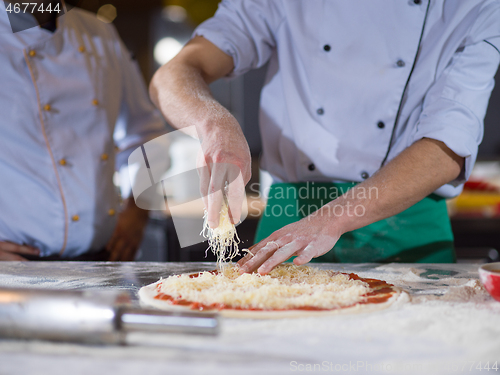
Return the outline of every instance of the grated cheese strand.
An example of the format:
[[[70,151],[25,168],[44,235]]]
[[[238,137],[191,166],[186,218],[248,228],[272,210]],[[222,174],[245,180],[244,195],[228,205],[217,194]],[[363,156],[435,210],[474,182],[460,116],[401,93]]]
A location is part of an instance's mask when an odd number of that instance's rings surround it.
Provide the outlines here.
[[[217,264],[219,268],[223,268],[224,264],[231,261],[233,259],[239,254],[239,250],[238,245],[240,241],[233,223],[231,223],[229,216],[229,210],[226,202],[224,201],[221,209],[219,223],[218,227],[214,229],[210,228],[208,224],[208,215],[206,209],[204,216],[204,226],[201,234],[208,239],[209,247],[217,258]]]
[[[201,273],[198,277],[191,277],[187,274],[171,276],[161,281],[158,291],[174,298],[198,302],[205,305],[222,304],[235,308],[272,310],[289,309],[304,307],[313,307],[325,309],[333,309],[352,305],[364,300],[364,295],[372,290],[367,283],[360,280],[353,280],[347,275],[329,270],[321,270],[307,266],[298,266],[291,264],[283,264],[277,267],[267,275],[263,276],[256,273],[240,275],[237,267],[231,264],[225,267],[217,274],[206,272]]]

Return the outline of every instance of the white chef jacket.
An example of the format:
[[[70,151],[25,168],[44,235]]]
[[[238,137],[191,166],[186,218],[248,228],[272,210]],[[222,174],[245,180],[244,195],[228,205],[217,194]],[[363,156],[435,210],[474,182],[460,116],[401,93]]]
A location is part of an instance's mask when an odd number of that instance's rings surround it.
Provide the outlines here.
[[[495,0],[260,0],[223,0],[216,15],[199,26],[194,34],[203,36],[233,58],[235,67],[231,75],[239,75],[270,62],[261,98],[260,124],[263,143],[263,167],[278,181],[361,181],[372,175],[382,166],[416,141],[425,137],[442,141],[456,154],[466,159],[464,171],[457,180],[438,189],[436,193],[449,198],[459,194],[472,169],[483,134],[483,121],[500,59],[500,1]]]
[[[118,213],[119,196],[112,182],[116,157],[132,147],[165,131],[164,122],[149,100],[145,86],[137,66],[120,40],[113,26],[100,22],[95,15],[75,8],[57,19],[58,28],[54,34],[38,26],[13,34],[2,1],[0,11],[0,240],[39,247],[42,256],[60,254],[64,257],[75,257],[87,251],[103,249],[112,234]]]

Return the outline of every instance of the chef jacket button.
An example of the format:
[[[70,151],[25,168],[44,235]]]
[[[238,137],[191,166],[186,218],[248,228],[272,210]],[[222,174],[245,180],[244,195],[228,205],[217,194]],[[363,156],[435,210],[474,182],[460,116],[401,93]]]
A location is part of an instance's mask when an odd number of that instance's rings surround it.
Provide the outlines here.
[[[323,46],[324,51],[329,52],[331,50],[331,46],[327,44]]]
[[[80,53],[84,53],[86,50],[84,46],[80,46],[78,50],[79,50]]]
[[[108,215],[110,216],[114,216],[116,213],[117,212],[113,209],[109,209],[108,211]]]
[[[318,110],[316,111],[318,115],[323,115],[324,113],[324,109],[322,108],[318,108],[320,109],[316,109]]]
[[[310,171],[314,171],[316,168],[315,164],[313,163],[312,163],[308,165],[308,170]]]
[[[397,64],[398,67],[404,67],[406,65],[404,61],[400,59],[401,60],[398,60],[396,64]]]
[[[367,179],[369,176],[370,175],[366,172],[362,172],[361,175],[361,176],[363,179]]]
[[[67,164],[67,163],[66,159],[61,159],[60,158],[59,163],[61,166],[66,166]]]
[[[92,100],[92,105],[94,106],[98,106],[99,105],[99,101],[97,99],[93,99],[95,100]]]
[[[49,112],[52,108],[50,104],[46,104],[43,108],[44,110],[48,112],[48,110]]]
[[[71,218],[73,222],[78,222],[80,219],[81,218],[77,215],[73,215],[75,216],[71,216],[73,217]]]
[[[419,5],[421,4],[421,0],[413,0],[414,4]]]
[[[380,120],[377,124],[378,128],[382,129],[385,128],[385,123],[381,121]]]
[[[109,157],[108,154],[105,153],[101,155],[101,160],[103,161],[107,161]]]

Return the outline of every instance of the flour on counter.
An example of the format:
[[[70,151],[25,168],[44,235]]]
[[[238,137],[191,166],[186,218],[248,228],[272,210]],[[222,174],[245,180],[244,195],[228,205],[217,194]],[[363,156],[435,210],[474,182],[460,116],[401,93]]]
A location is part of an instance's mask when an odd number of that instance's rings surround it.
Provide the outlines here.
[[[81,345],[10,341],[0,340],[0,361],[2,374],[6,365],[14,373],[33,373],[42,366],[50,366],[51,375],[63,375],[71,367],[72,374],[107,373],[135,374],[139,372],[147,374],[181,373],[192,374],[291,374],[290,362],[294,361],[298,363],[367,364],[374,366],[386,365],[385,371],[365,371],[361,369],[355,373],[435,375],[463,373],[495,373],[468,367],[489,361],[491,366],[496,360],[500,365],[500,303],[492,299],[479,284],[476,266],[460,264],[401,264],[375,265],[313,264],[319,268],[355,273],[362,277],[381,279],[407,290],[413,299],[384,310],[367,314],[315,318],[287,319],[270,321],[227,319],[221,320],[221,334],[216,337],[204,337],[189,335],[168,335],[135,333],[129,337],[130,347],[94,347]],[[167,275],[213,269],[215,264],[152,264],[125,265],[92,265],[48,265],[42,270],[34,265],[0,265],[0,286],[6,284],[9,279],[36,286],[35,278],[41,277],[47,286],[69,281],[76,285],[85,284],[85,273],[94,282],[101,278],[108,277],[99,284],[86,283],[86,287],[101,287],[110,285],[114,288],[132,283],[143,286]],[[396,371],[394,365],[417,365],[404,371]],[[330,371],[329,373],[344,373],[349,371]],[[467,365],[466,371],[461,371],[462,365]],[[452,365],[460,367],[453,372]]]

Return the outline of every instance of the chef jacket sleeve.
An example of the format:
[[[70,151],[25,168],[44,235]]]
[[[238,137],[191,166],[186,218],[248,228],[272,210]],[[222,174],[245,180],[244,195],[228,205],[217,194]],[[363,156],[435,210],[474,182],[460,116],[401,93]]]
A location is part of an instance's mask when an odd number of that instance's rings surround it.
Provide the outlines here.
[[[423,105],[423,110],[417,124],[417,130],[413,138],[414,142],[425,137],[441,141],[457,155],[465,158],[465,166],[458,178],[449,184],[457,187],[468,179],[477,156],[478,148],[483,136],[483,122],[486,112],[490,95],[494,85],[494,77],[500,61],[500,8],[496,2],[495,6],[483,8],[463,44],[455,53],[445,70],[426,94]]]
[[[119,116],[114,130],[114,141],[119,151],[116,157],[116,167],[120,174],[120,184],[122,197],[131,197],[132,185],[136,183],[137,170],[128,167],[128,159],[130,155],[136,148],[153,139],[158,151],[154,159],[148,154],[148,162],[158,170],[167,170],[169,163],[168,145],[167,138],[161,136],[167,132],[165,122],[160,113],[154,106],[149,98],[144,80],[141,75],[138,65],[116,33],[116,50],[118,62],[122,77],[122,99]]]
[[[234,62],[234,69],[230,76],[240,75],[250,70],[263,66],[269,59],[276,45],[275,32],[284,19],[281,13],[281,0],[223,0],[220,4],[215,16],[201,24],[195,31],[193,36],[202,36],[214,44],[224,52],[232,57]]]

